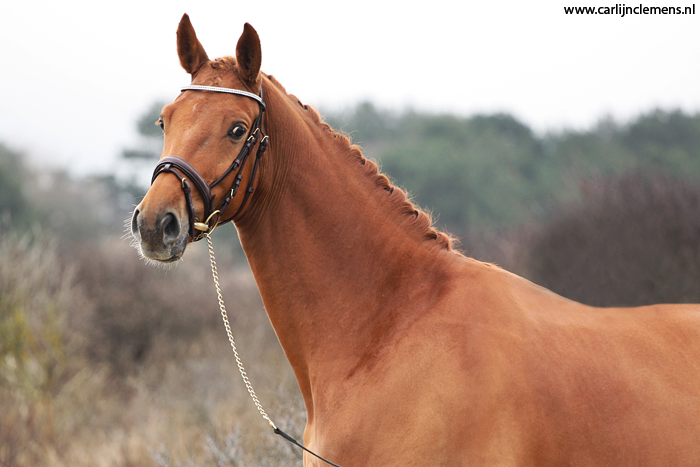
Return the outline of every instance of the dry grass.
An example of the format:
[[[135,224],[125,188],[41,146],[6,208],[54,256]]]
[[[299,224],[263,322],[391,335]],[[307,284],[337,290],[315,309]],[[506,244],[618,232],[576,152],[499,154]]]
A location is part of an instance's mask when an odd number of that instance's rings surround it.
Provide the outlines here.
[[[0,237],[0,438],[0,466],[198,466],[299,465],[301,456],[275,436],[256,412],[239,377],[219,316],[204,245],[197,245],[179,266],[168,271],[145,266],[124,241],[110,240],[99,246],[86,246],[77,257],[62,261],[55,242],[42,238],[11,234]],[[225,296],[237,342],[262,402],[279,425],[300,438],[305,416],[295,380],[265,315],[249,272],[234,267],[230,258],[220,258],[219,262]]]

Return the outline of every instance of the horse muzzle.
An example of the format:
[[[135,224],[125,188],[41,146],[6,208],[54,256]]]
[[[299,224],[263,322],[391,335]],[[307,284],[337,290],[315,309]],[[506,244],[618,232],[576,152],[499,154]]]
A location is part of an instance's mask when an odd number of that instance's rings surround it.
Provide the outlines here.
[[[145,258],[166,263],[175,262],[181,258],[190,239],[189,230],[189,220],[179,215],[174,210],[170,209],[148,215],[140,204],[134,211],[131,221],[131,233],[141,253]]]

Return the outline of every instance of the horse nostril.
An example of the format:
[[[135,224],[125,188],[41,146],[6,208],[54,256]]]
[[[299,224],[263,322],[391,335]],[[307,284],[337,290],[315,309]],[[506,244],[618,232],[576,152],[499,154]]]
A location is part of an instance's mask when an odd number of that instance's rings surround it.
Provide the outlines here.
[[[135,209],[133,215],[132,214],[131,226],[131,230],[132,234],[135,238],[139,238],[139,234],[138,221],[137,219],[139,214],[140,213],[138,209]]]
[[[172,213],[167,213],[161,222],[161,224],[163,231],[163,240],[165,244],[169,242],[177,239],[180,235],[180,224],[178,219],[176,215]]]

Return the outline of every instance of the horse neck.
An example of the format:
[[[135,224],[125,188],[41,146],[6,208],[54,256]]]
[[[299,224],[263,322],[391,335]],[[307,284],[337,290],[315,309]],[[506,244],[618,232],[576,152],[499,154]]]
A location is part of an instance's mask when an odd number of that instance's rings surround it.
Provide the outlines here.
[[[268,314],[307,400],[315,379],[345,378],[373,363],[384,338],[413,318],[412,311],[421,309],[419,300],[430,300],[444,282],[445,263],[453,254],[412,227],[417,214],[402,212],[411,203],[392,203],[393,188],[377,186],[376,168],[336,135],[321,126],[280,92],[265,89],[269,110],[266,123],[271,142],[268,158],[275,158],[261,169],[261,180],[266,180],[249,219],[237,224],[242,244],[255,277]]]

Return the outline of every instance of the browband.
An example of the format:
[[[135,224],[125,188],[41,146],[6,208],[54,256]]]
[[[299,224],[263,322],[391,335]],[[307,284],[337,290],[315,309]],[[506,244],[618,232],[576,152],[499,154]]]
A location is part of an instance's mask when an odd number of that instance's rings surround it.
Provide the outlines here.
[[[181,87],[181,91],[191,90],[206,91],[219,92],[240,95],[251,98],[255,100],[265,109],[265,104],[260,96],[253,93],[247,91],[230,88],[225,88],[212,86],[196,85],[187,85],[189,86]]]

